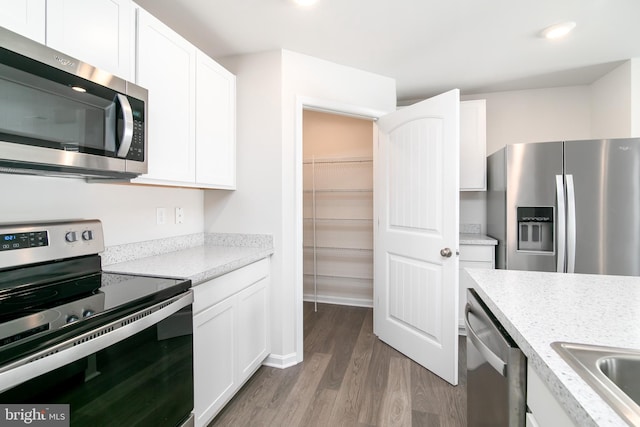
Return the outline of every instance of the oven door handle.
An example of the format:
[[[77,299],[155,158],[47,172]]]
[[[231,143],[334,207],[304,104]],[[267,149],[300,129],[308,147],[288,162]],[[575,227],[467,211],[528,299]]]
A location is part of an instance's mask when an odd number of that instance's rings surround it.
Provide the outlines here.
[[[16,361],[0,368],[0,393],[36,377],[93,354],[134,335],[149,327],[154,325],[169,317],[183,308],[193,303],[193,294],[190,290],[169,300],[161,302],[103,326]]]

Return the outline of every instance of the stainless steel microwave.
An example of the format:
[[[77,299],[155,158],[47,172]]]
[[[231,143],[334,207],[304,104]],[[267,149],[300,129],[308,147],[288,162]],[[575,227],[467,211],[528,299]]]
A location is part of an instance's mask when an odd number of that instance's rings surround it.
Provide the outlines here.
[[[128,179],[147,172],[147,147],[146,136],[148,94],[147,90],[104,71],[0,27],[0,173],[12,173]]]

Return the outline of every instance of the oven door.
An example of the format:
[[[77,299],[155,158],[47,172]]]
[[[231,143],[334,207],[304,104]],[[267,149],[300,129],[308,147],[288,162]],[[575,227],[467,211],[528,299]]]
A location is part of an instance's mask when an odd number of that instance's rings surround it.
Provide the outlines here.
[[[192,425],[193,387],[192,292],[188,291],[170,300],[142,310],[111,323],[0,368],[0,404],[69,404],[71,426],[171,426]]]

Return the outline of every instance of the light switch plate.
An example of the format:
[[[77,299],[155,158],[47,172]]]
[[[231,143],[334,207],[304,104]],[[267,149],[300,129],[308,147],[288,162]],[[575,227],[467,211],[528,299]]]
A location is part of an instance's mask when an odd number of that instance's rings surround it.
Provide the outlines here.
[[[184,222],[184,209],[181,207],[176,207],[175,210],[175,223],[178,224],[183,224]]]
[[[166,208],[160,207],[156,209],[156,219],[157,225],[162,225],[166,223]]]

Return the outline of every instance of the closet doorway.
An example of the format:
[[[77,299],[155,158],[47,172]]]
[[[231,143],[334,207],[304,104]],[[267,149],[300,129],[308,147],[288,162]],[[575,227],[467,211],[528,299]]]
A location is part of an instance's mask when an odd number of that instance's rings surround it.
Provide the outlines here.
[[[303,288],[303,300],[315,303],[325,303],[369,307],[373,307],[373,227],[374,209],[373,176],[373,134],[374,126],[372,120],[304,109],[303,114]]]

